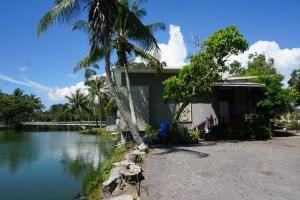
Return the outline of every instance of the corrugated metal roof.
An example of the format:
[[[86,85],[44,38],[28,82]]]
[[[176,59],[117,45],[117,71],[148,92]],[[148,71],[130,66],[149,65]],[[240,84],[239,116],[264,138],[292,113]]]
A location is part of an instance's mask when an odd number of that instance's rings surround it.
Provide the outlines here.
[[[251,82],[218,82],[220,83],[215,83],[214,86],[217,87],[248,87],[263,88],[267,86],[264,84],[255,83]]]

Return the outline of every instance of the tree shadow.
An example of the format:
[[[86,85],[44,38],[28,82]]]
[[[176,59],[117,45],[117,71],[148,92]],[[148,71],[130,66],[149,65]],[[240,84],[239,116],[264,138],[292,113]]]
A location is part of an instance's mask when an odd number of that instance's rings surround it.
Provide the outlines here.
[[[185,147],[189,147],[191,145],[176,146],[178,145],[174,146],[169,145],[167,146],[158,146],[154,148],[164,150],[163,152],[154,153],[154,155],[163,155],[170,154],[174,153],[181,152],[198,157],[199,158],[204,158],[209,156],[209,154],[201,152],[195,150],[183,148]],[[196,145],[199,146],[201,145]]]
[[[295,133],[291,131],[278,130],[274,130],[276,131],[273,131],[273,137],[290,137],[297,136],[296,131]]]

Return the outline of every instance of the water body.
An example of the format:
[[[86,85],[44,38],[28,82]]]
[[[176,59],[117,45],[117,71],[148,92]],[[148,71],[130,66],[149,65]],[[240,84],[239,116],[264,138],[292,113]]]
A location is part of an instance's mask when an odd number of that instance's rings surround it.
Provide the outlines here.
[[[115,142],[108,138],[98,136],[82,135],[76,132],[6,132],[0,131],[0,199],[11,200],[18,200],[22,199],[35,200],[67,200],[72,198],[77,191],[83,194],[83,188],[89,181],[91,177],[95,176],[96,170],[102,162],[110,157],[114,149]]]

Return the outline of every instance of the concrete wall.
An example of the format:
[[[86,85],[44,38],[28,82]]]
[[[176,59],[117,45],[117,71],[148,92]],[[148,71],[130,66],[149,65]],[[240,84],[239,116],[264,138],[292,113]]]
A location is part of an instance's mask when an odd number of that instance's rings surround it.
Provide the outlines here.
[[[206,95],[200,98],[194,99],[192,103],[192,122],[190,123],[181,123],[181,125],[190,129],[192,129],[206,121],[206,118],[208,118],[211,116],[215,119],[217,120],[217,113],[218,113],[216,105],[216,103],[213,103],[217,101],[216,91],[213,91],[213,92]]]
[[[134,105],[135,110],[137,119],[137,124],[140,131],[145,131],[145,125],[150,123],[149,122],[149,86],[144,86],[138,85],[140,86],[132,86],[131,89]],[[129,110],[129,105],[127,88],[123,87],[120,87],[120,90],[122,98],[128,100],[126,101],[125,102],[127,107]],[[128,131],[128,128],[124,120],[119,116],[121,120],[120,119],[119,127],[124,131]]]
[[[171,123],[172,119],[172,105],[167,103],[164,103],[162,99],[163,91],[163,87],[162,82],[174,74],[170,74],[162,73],[164,74],[144,73],[133,73],[129,75],[132,87],[133,86],[148,86],[149,98],[149,123],[153,126],[158,127],[160,123],[160,122],[164,122]],[[125,78],[124,74],[120,75],[115,76],[122,81],[116,80],[118,84],[119,87],[125,87]]]

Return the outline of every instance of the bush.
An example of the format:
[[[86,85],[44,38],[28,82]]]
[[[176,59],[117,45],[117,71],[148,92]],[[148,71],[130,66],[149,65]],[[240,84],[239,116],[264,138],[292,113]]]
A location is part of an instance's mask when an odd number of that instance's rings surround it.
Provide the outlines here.
[[[110,135],[110,131],[109,133],[106,128],[92,128],[94,129],[89,129],[81,131],[80,132],[81,134],[94,135],[101,135],[105,136],[106,135]]]
[[[159,131],[150,125],[146,124],[148,125],[145,125],[145,137],[148,142],[151,143],[159,142],[160,138],[160,136]]]
[[[288,130],[300,130],[300,123],[299,123],[295,121],[288,123],[286,127]]]
[[[262,115],[254,114],[247,114],[249,115],[245,115],[245,119],[247,123],[248,121],[248,130],[250,135],[255,135],[256,139],[260,140],[263,139],[268,139],[272,138],[272,133],[271,126],[269,120]]]
[[[198,143],[202,135],[200,131],[196,130],[189,130],[186,128],[179,128],[175,126],[171,126],[169,130],[169,132],[166,138],[162,138],[160,135],[159,131],[153,127],[149,125],[145,125],[145,136],[146,140],[150,143],[158,143],[160,142],[165,143],[182,144],[186,144],[190,143],[191,144]]]
[[[173,126],[170,129],[167,139],[167,141],[173,143],[177,144],[184,143],[198,143],[201,137],[201,132],[197,130],[189,130],[186,128],[180,128]]]

